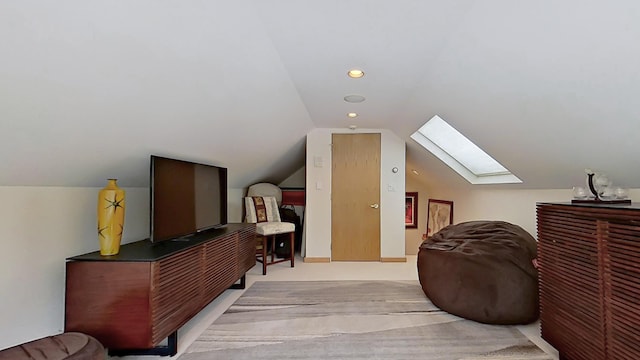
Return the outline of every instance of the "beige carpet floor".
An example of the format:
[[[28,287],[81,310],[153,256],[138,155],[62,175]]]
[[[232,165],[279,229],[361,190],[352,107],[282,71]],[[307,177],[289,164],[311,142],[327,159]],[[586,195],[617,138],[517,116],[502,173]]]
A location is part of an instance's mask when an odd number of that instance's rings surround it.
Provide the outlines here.
[[[516,327],[480,324],[445,313],[434,306],[425,296],[418,281],[257,281],[185,351],[179,360],[236,359],[454,359],[549,360],[553,358],[527,339]]]

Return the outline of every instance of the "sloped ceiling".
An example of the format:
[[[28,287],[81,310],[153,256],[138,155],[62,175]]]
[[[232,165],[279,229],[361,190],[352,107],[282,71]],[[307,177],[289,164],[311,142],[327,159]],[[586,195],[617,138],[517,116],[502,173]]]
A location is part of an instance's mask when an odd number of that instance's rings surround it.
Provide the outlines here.
[[[640,92],[640,3],[633,1],[486,1],[384,0],[124,1],[48,1],[8,0],[0,3],[0,185],[102,186],[106,178],[116,177],[122,186],[148,186],[148,155],[157,154],[229,167],[230,186],[240,188],[259,181],[281,181],[304,164],[304,137],[312,128],[343,128],[349,126],[390,129],[407,142],[407,170],[417,169],[425,179],[466,186],[465,181],[416,144],[408,136],[436,113],[478,144],[525,182],[513,188],[567,188],[584,182],[584,167],[606,172],[618,186],[640,187],[640,164],[637,141],[640,130],[640,111],[634,100]],[[347,93],[366,96],[364,103],[350,105],[342,100]],[[345,77],[351,67],[363,68],[367,76],[356,80]],[[349,111],[360,113],[356,119],[345,118]]]

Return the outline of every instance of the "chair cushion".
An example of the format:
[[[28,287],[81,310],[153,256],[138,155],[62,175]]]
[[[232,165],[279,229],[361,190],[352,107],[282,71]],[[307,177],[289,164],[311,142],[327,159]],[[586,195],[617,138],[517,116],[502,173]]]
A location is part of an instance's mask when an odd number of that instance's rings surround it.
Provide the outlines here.
[[[260,197],[245,197],[245,201],[246,215],[245,220],[249,223],[265,222],[277,222],[281,221],[278,205],[275,198],[270,196]]]
[[[256,233],[260,235],[266,235],[264,236],[279,234],[284,233],[295,232],[295,224],[286,222],[263,222],[256,224]]]

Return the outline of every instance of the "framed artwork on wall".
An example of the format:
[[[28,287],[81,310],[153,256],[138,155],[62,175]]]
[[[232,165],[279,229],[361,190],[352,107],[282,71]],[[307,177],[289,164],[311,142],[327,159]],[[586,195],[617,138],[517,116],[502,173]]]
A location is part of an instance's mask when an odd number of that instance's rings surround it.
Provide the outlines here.
[[[418,200],[418,192],[407,192],[405,200],[405,224],[406,228],[417,228]]]
[[[426,237],[429,237],[448,225],[453,224],[453,201],[430,199],[428,201],[427,228]]]

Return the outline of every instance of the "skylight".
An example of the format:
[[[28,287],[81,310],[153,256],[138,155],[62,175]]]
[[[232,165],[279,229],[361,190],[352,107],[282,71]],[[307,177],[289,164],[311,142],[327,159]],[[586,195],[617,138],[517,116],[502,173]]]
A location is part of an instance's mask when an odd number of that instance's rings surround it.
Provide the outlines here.
[[[437,115],[435,115],[410,137],[428,150],[471,183],[476,184],[521,183],[522,181],[515,176],[489,155]]]

